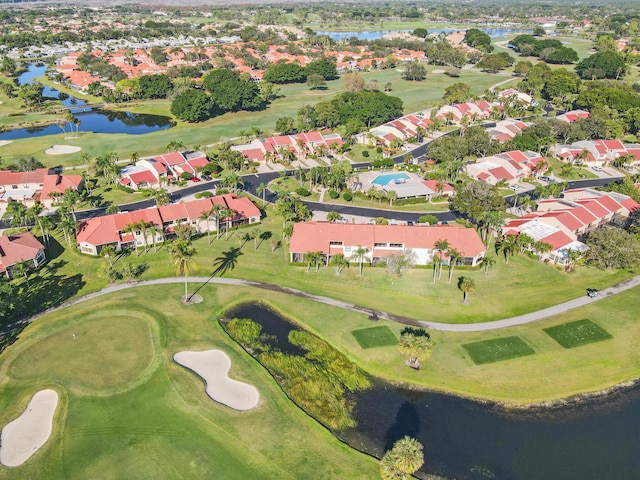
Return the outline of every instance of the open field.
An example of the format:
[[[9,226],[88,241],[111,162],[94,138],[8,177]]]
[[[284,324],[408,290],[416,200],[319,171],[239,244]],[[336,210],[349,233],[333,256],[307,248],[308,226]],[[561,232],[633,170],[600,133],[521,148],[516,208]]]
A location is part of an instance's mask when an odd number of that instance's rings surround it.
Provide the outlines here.
[[[20,413],[35,391],[47,387],[58,391],[60,400],[51,437],[41,450],[19,468],[10,469],[0,468],[0,477],[8,479],[41,478],[95,478],[121,478],[123,471],[136,472],[136,478],[223,478],[227,479],[316,478],[375,478],[378,468],[377,461],[346,447],[289,401],[267,372],[228,337],[210,315],[232,290],[206,289],[206,304],[184,307],[179,300],[180,284],[164,288],[126,292],[76,306],[41,319],[26,330],[19,341],[0,356],[0,424],[5,424]],[[246,412],[238,412],[211,401],[204,391],[202,380],[172,361],[173,354],[184,349],[204,350],[211,347],[223,349],[232,358],[231,377],[258,387],[261,400],[256,408]],[[42,368],[47,362],[52,364],[52,375]],[[148,294],[159,296],[150,306]]]
[[[544,329],[547,334],[565,348],[572,348],[613,338],[610,334],[594,323],[587,319],[584,319]]]
[[[353,330],[352,334],[362,349],[365,349],[388,346],[393,346],[398,344],[398,339],[387,326],[380,326],[363,329]]]
[[[500,338],[461,345],[469,355],[475,364],[479,365],[483,364],[496,362],[534,354],[534,350],[530,347],[518,336],[510,336],[512,337]]]

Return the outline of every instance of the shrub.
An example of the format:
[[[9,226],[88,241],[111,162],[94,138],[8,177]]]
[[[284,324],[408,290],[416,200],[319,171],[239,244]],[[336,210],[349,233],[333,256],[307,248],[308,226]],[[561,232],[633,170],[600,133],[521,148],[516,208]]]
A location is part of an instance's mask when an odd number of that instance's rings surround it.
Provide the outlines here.
[[[428,215],[423,215],[419,217],[418,222],[421,223],[429,223],[427,224],[432,225],[437,224],[438,220],[436,216],[427,214]]]
[[[346,201],[351,201],[353,199],[353,195],[349,192],[345,192],[343,195],[343,199]]]
[[[212,192],[208,191],[203,191],[195,194],[194,197],[197,199],[213,197],[214,196]]]
[[[336,190],[332,189],[331,189],[329,193],[330,198],[333,199],[337,199],[339,197],[339,193]]]
[[[377,153],[380,154],[384,151],[383,150],[382,147],[377,147],[376,150]]]
[[[218,188],[216,191],[217,195],[221,195],[230,193],[228,188]]]
[[[369,151],[365,150],[362,153],[362,155],[363,157],[368,158],[370,155]]]
[[[310,196],[311,194],[311,192],[307,189],[303,187],[298,187],[295,191],[295,193],[301,196],[306,197]]]

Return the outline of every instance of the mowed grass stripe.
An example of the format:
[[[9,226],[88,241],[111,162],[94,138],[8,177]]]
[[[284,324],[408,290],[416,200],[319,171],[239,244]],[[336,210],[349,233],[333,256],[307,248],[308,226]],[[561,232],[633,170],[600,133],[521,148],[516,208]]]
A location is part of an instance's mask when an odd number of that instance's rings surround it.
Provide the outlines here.
[[[533,354],[536,352],[518,336],[509,337],[464,344],[462,346],[469,355],[476,365],[492,363]]]
[[[362,349],[366,349],[378,347],[398,345],[398,339],[387,326],[378,326],[364,329],[355,330],[351,332]]]
[[[583,319],[576,321],[567,323],[556,326],[543,329],[544,332],[552,338],[564,348],[572,348],[613,338],[608,332],[588,319]]]

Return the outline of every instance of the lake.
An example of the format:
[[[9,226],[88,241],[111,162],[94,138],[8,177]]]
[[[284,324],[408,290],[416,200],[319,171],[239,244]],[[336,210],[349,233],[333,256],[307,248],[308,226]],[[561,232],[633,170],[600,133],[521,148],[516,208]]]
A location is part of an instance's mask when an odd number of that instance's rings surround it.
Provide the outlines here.
[[[343,41],[354,37],[360,40],[373,40],[382,38],[384,34],[393,33],[402,33],[411,32],[414,30],[381,30],[379,31],[361,31],[357,32],[353,31],[349,32],[321,31],[315,32],[319,35],[327,35],[332,39],[338,41]],[[531,33],[533,30],[502,28],[480,28],[480,30],[486,33],[492,38],[504,37],[509,34],[518,33]],[[435,29],[429,28],[428,33],[438,35],[442,33],[448,34],[466,30],[465,28],[455,29],[446,28],[440,29]]]
[[[354,413],[358,427],[332,433],[352,447],[379,457],[398,439],[407,434],[416,438],[424,445],[425,461],[423,471],[457,479],[529,480],[533,479],[558,480],[576,479],[585,480],[636,480],[640,475],[640,456],[637,452],[640,427],[640,388],[635,388],[584,403],[555,409],[510,412],[491,404],[484,404],[453,396],[396,387],[381,379],[376,379],[373,388],[353,394],[357,404]],[[292,328],[291,324],[259,304],[248,304],[235,307],[233,316],[251,319],[268,325],[269,333],[286,332]],[[404,361],[398,353],[398,362]]]
[[[99,109],[90,109],[84,100],[73,97],[68,97],[61,101],[63,105],[69,107],[74,118],[78,118],[81,122],[79,127],[80,131],[111,134],[128,134],[137,135],[170,128],[175,125],[170,118],[165,116]],[[48,125],[39,127],[25,128],[11,130],[0,133],[0,140],[10,140],[64,133],[58,125]],[[19,84],[27,83],[45,75],[47,66],[31,64],[26,72],[17,77]],[[45,86],[43,92],[44,97],[59,98],[59,91]],[[65,133],[70,135],[72,130],[77,128],[70,122],[65,125]]]

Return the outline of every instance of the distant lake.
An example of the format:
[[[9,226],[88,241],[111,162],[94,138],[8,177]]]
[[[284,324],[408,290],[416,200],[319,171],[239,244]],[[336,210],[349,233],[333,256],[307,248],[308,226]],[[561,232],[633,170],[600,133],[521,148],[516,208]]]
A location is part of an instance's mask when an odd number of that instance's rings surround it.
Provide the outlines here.
[[[73,117],[80,119],[79,131],[112,134],[126,134],[137,135],[170,128],[174,126],[171,118],[159,115],[141,114],[123,111],[114,111],[102,109],[94,109],[87,107],[84,100],[69,96],[61,101],[62,105],[69,107]],[[0,133],[0,140],[10,140],[58,134],[64,133],[58,125],[48,125],[46,126],[15,129]],[[46,65],[31,64],[26,71],[17,78],[20,85],[33,81],[37,78],[45,75],[47,69]],[[60,92],[54,89],[44,86],[43,97],[59,98]],[[65,133],[70,135],[77,128],[70,122],[65,125]]]
[[[349,32],[321,31],[315,32],[319,35],[326,35],[334,40],[339,41],[347,40],[354,37],[360,40],[373,40],[382,38],[384,34],[393,33],[402,33],[411,32],[414,30],[380,30],[378,31],[361,31],[357,32],[353,31]],[[480,28],[480,30],[486,33],[492,38],[504,37],[509,34],[518,33],[531,33],[533,30],[502,28]],[[437,35],[441,33],[450,34],[448,33],[463,32],[467,29],[461,28],[459,29],[428,29],[428,33]]]

